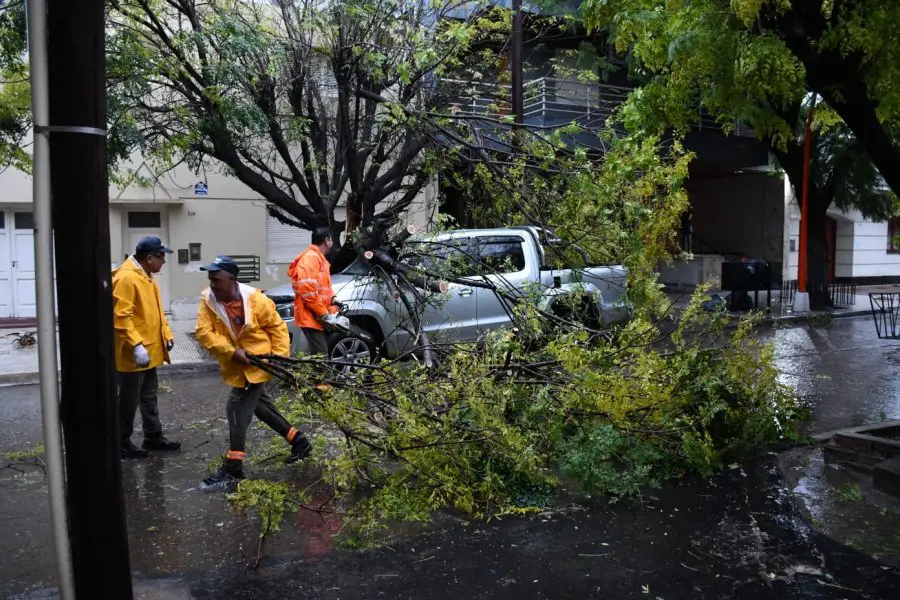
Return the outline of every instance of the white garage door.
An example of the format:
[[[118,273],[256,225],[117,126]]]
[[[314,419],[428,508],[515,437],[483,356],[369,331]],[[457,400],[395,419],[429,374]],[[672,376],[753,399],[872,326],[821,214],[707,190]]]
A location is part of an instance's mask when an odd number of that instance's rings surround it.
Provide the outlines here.
[[[0,209],[0,318],[32,318],[36,316],[36,306],[33,213],[29,210],[13,208]]]
[[[11,237],[7,228],[6,215],[6,211],[0,210],[0,318],[11,318],[14,314],[13,288],[12,281],[12,253],[10,237]]]
[[[267,238],[267,264],[289,264],[304,250],[310,245],[311,232],[284,224],[267,214],[266,228]],[[336,208],[334,218],[339,221],[346,219],[346,212],[344,208]]]

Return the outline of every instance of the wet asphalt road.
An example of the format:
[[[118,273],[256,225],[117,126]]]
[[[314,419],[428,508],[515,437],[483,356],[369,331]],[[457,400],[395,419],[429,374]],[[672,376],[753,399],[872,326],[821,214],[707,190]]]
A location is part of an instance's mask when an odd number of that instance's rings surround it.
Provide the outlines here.
[[[223,496],[202,494],[195,487],[207,464],[222,451],[227,429],[222,413],[226,392],[213,374],[164,379],[161,412],[169,434],[185,443],[182,454],[123,464],[132,560],[138,598],[665,598],[900,598],[900,574],[887,564],[814,532],[791,493],[795,482],[784,482],[772,457],[708,481],[690,480],[648,494],[642,506],[599,506],[575,498],[569,508],[545,515],[466,525],[445,518],[417,535],[403,535],[382,550],[353,553],[334,550],[331,536],[341,523],[302,511],[269,542],[262,569],[252,574],[244,566],[256,548],[257,522],[227,510]],[[793,384],[813,409],[812,432],[900,417],[895,371],[900,355],[900,342],[878,341],[869,319],[838,320],[826,326],[765,331],[776,343],[786,382]],[[24,473],[0,471],[0,495],[5,503],[0,522],[0,597],[52,598],[53,569],[45,486],[39,468],[23,467]],[[27,448],[41,439],[37,388],[0,388],[0,452]],[[311,476],[302,469],[275,468],[264,477],[306,481]],[[257,445],[269,436],[264,430],[254,430],[252,438]]]
[[[837,319],[827,325],[794,327],[777,330],[764,330],[761,335],[775,342],[779,367],[783,373],[783,381],[793,387],[812,409],[812,420],[809,427],[812,434],[889,419],[900,419],[900,340],[878,340],[871,316],[846,319]]]

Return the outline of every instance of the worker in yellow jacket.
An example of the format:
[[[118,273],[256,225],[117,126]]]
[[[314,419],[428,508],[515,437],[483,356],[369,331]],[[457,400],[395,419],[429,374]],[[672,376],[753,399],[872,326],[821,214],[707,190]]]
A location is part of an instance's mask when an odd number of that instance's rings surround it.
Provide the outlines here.
[[[158,385],[157,368],[164,362],[170,362],[169,353],[174,345],[174,337],[163,311],[160,291],[154,277],[166,263],[166,255],[172,252],[156,237],[145,237],[138,242],[134,254],[113,272],[112,283],[114,303],[115,356],[119,387],[121,454],[123,458],[145,458],[150,450],[173,451],[180,449],[180,443],[164,438],[158,411]],[[131,442],[138,405],[141,411],[144,440],[142,449]]]
[[[309,455],[312,448],[307,437],[289,424],[274,406],[266,390],[266,383],[272,378],[269,374],[250,363],[249,356],[271,354],[288,357],[290,350],[290,339],[287,326],[277,312],[273,301],[258,290],[237,281],[239,267],[231,257],[221,256],[201,270],[208,272],[209,286],[203,293],[195,332],[197,341],[219,361],[222,380],[232,389],[225,408],[229,426],[229,448],[222,467],[217,473],[204,479],[200,487],[205,491],[233,491],[244,476],[243,464],[247,431],[254,415],[284,438],[292,448],[287,462],[295,462]]]

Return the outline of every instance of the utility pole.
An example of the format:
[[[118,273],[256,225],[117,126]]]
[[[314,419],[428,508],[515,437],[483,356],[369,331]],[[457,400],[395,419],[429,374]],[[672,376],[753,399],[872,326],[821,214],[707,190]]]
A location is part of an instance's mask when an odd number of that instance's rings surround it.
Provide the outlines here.
[[[512,0],[513,19],[510,54],[512,109],[515,124],[521,126],[524,122],[524,95],[523,72],[523,23],[522,0]]]
[[[104,0],[60,0],[50,3],[48,18],[49,46],[49,103],[52,206],[55,242],[61,370],[61,411],[66,453],[69,523],[76,596],[83,599],[110,598],[129,600],[133,597],[121,472],[114,373],[108,183],[106,137],[107,121]]]
[[[793,311],[797,313],[805,313],[810,311],[810,302],[807,288],[808,272],[808,228],[809,200],[808,193],[810,172],[812,123],[816,103],[814,98],[807,116],[805,132],[801,200],[801,214],[799,238],[798,269],[798,289],[794,299]]]

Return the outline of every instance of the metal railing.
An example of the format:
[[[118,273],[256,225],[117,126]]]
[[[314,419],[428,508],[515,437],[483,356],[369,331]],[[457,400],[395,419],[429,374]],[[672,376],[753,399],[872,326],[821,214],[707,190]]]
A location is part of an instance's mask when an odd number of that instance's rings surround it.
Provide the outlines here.
[[[844,308],[855,305],[856,301],[856,284],[849,282],[836,282],[828,285],[829,294],[832,304],[838,308]],[[787,280],[782,283],[781,296],[782,304],[792,304],[795,296],[798,290],[798,284],[797,280]]]
[[[553,120],[561,125],[573,122],[584,124],[603,122],[627,99],[633,88],[594,82],[548,77],[542,77],[525,82],[523,86],[524,104],[524,119],[527,124],[536,120],[543,124]],[[448,102],[451,111],[456,113],[497,117],[512,115],[511,94],[511,85],[485,82],[444,79],[439,84],[456,99]],[[698,131],[708,130],[723,131],[723,127],[705,111],[700,108],[696,125]],[[742,136],[753,136],[752,130],[736,120],[730,127],[731,134]]]

